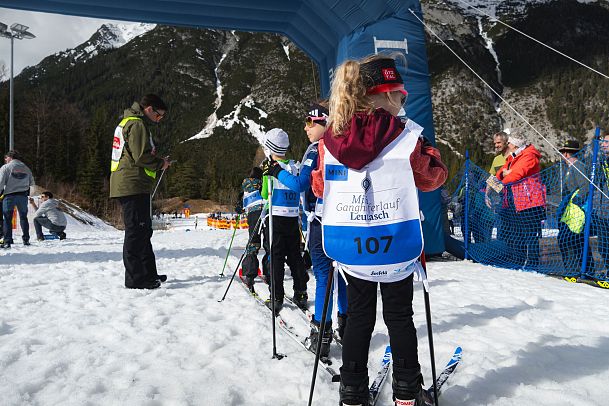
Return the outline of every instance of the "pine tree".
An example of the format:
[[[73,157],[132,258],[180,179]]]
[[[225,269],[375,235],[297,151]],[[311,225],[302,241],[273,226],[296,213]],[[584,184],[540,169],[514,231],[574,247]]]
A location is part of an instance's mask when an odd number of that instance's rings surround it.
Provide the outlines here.
[[[110,138],[111,134],[107,127],[108,127],[105,109],[100,108],[95,111],[93,119],[86,133],[84,145],[84,152],[81,164],[81,169],[78,174],[78,181],[79,189],[83,195],[91,199],[92,206],[98,208],[107,197],[103,191],[104,179],[107,174],[109,166],[109,151],[104,142],[104,138]]]

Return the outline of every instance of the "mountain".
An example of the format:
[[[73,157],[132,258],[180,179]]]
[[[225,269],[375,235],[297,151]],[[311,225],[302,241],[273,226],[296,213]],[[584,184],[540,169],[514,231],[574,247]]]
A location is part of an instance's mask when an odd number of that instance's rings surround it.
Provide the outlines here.
[[[428,48],[437,142],[454,172],[463,159],[460,155],[468,148],[475,162],[482,166],[488,165],[493,151],[491,134],[502,129],[517,132],[539,148],[546,164],[559,158],[549,143],[556,145],[572,137],[584,142],[592,137],[595,125],[609,128],[609,113],[606,108],[606,95],[609,90],[609,80],[552,51],[497,22],[498,19],[605,74],[609,74],[609,33],[606,29],[609,24],[609,7],[606,1],[541,0],[537,1],[495,0],[459,0],[441,1],[429,0],[423,2],[426,24],[498,94],[493,92],[433,34],[428,33]],[[523,116],[540,134],[536,133],[522,120]]]
[[[49,56],[36,66],[25,69],[15,80],[16,97],[15,124],[16,144],[41,180],[72,184],[100,210],[104,211],[111,135],[124,109],[144,93],[155,92],[171,106],[166,119],[152,131],[160,153],[178,161],[168,172],[159,193],[164,197],[175,196],[209,199],[232,204],[241,179],[260,158],[259,144],[262,133],[273,127],[283,127],[292,137],[291,157],[299,158],[307,145],[301,117],[309,101],[316,98],[318,83],[316,68],[309,58],[284,36],[274,34],[195,29],[145,24],[103,25],[88,41],[75,48]],[[609,113],[606,108],[607,79],[555,53],[497,22],[497,18],[602,72],[609,73],[609,8],[606,1],[539,0],[422,0],[426,25],[436,140],[453,175],[462,165],[466,148],[475,163],[487,167],[493,154],[491,134],[503,128],[517,131],[540,149],[546,163],[558,158],[550,146],[570,138],[588,141],[596,124],[609,127]],[[8,134],[8,85],[0,83],[0,132]],[[524,116],[542,135],[530,129],[507,104]]]
[[[224,203],[234,202],[238,185],[252,167],[262,133],[273,127],[283,127],[292,137],[292,156],[299,158],[307,146],[302,117],[308,102],[314,99],[318,85],[313,62],[284,37],[272,34],[179,28],[167,26],[143,26],[121,46],[114,45],[126,34],[115,26],[104,26],[88,41],[75,49],[47,57],[39,65],[25,69],[15,80],[15,93],[22,95],[15,103],[16,148],[23,150],[37,177],[76,183],[91,199],[107,198],[99,193],[107,179],[111,135],[124,109],[145,93],[158,93],[168,104],[171,110],[162,124],[152,129],[160,153],[178,161],[167,174],[160,194],[219,200]],[[6,132],[8,125],[8,97],[3,97],[0,106],[0,131]],[[9,91],[5,83],[0,90],[3,96]]]

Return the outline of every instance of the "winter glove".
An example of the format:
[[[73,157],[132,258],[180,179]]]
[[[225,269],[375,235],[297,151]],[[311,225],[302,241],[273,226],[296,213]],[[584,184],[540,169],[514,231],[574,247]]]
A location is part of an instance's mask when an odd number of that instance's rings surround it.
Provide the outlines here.
[[[269,171],[274,162],[275,163],[277,162],[275,161],[270,158],[269,158],[265,160],[264,160],[261,165],[261,168],[263,172],[263,176],[269,176]]]
[[[282,168],[277,161],[272,161],[272,164],[268,170],[268,176],[272,176],[273,177],[278,178],[278,174],[283,170]]]
[[[422,148],[425,149],[427,147],[433,147],[433,146],[429,140],[425,137],[421,136],[420,138],[422,142]]]

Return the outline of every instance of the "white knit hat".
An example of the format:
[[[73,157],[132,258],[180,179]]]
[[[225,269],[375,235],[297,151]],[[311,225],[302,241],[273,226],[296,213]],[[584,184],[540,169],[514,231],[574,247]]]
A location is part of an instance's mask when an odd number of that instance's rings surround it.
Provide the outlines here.
[[[515,136],[509,136],[508,139],[508,143],[510,143],[519,148],[525,145],[525,141],[523,138],[519,138]]]
[[[265,133],[265,137],[264,146],[273,153],[281,156],[285,156],[289,145],[289,139],[288,134],[283,130],[278,128],[274,128]]]

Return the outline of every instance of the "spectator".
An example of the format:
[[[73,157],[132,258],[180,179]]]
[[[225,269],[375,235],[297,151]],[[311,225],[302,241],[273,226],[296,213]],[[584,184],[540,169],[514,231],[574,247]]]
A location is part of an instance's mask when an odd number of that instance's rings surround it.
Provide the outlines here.
[[[504,199],[502,207],[509,210],[510,216],[506,219],[509,223],[510,234],[506,236],[510,253],[513,257],[513,263],[518,266],[525,266],[529,269],[537,269],[539,265],[539,238],[541,238],[541,222],[544,217],[546,198],[546,188],[542,183],[539,175],[540,169],[540,152],[532,145],[527,145],[523,139],[510,134],[508,141],[508,150],[509,154],[503,167],[498,170],[496,177],[505,185],[510,185],[502,190]]]
[[[488,180],[485,196],[485,202],[487,207],[494,210],[497,229],[497,240],[502,241],[506,240],[507,219],[505,219],[506,212],[502,207],[499,194],[504,187],[495,177],[498,170],[505,164],[508,153],[508,135],[505,131],[501,131],[493,135],[494,146],[496,155],[489,169],[491,176]]]
[[[605,196],[609,194],[609,132],[605,132],[600,141],[600,150],[598,162],[598,167],[595,182],[602,192],[598,190],[594,190],[593,198],[592,225],[594,229],[594,233],[598,236],[598,250],[602,258],[603,262],[601,269],[606,272],[609,267],[609,199]]]
[[[123,260],[125,268],[125,287],[136,289],[154,289],[160,287],[162,281],[166,281],[166,275],[158,275],[155,258],[151,243],[151,238],[153,233],[150,213],[151,195],[156,179],[156,171],[166,170],[171,164],[168,158],[161,158],[156,155],[156,148],[148,127],[152,123],[159,123],[166,113],[167,107],[158,95],[148,94],[124,111],[124,117],[115,129],[112,156],[110,184],[110,197],[118,199],[122,208],[125,228],[125,235],[123,247]]]
[[[22,231],[22,240],[24,245],[30,245],[29,225],[27,217],[28,210],[27,205],[30,187],[34,185],[34,179],[30,170],[22,161],[21,155],[17,151],[11,150],[4,155],[5,163],[0,169],[0,189],[1,193],[4,197],[2,201],[3,221],[3,241],[0,248],[10,248],[13,243],[12,232],[12,220],[14,207],[17,207]]]
[[[585,165],[575,156],[581,149],[579,141],[575,140],[568,140],[559,150],[563,155],[567,163],[567,167],[563,179],[563,197],[557,212],[559,231],[557,238],[565,269],[569,271],[579,271],[581,267],[584,245],[584,235],[585,213],[583,208],[588,192],[588,180],[581,174],[585,174]],[[588,258],[588,265],[593,258],[589,251]]]
[[[508,140],[509,136],[505,131],[501,131],[493,135],[493,139],[495,151],[498,155],[495,156],[489,169],[489,173],[494,176],[495,176],[498,170],[502,168],[506,161],[506,157],[508,149]]]
[[[36,211],[34,219],[34,224],[38,241],[44,241],[43,227],[49,229],[50,233],[59,237],[60,241],[66,239],[66,234],[64,231],[67,225],[67,220],[65,215],[59,208],[59,202],[53,198],[53,193],[46,191],[41,194],[40,198],[42,202],[40,206],[37,206],[33,198],[29,197],[29,201]]]

